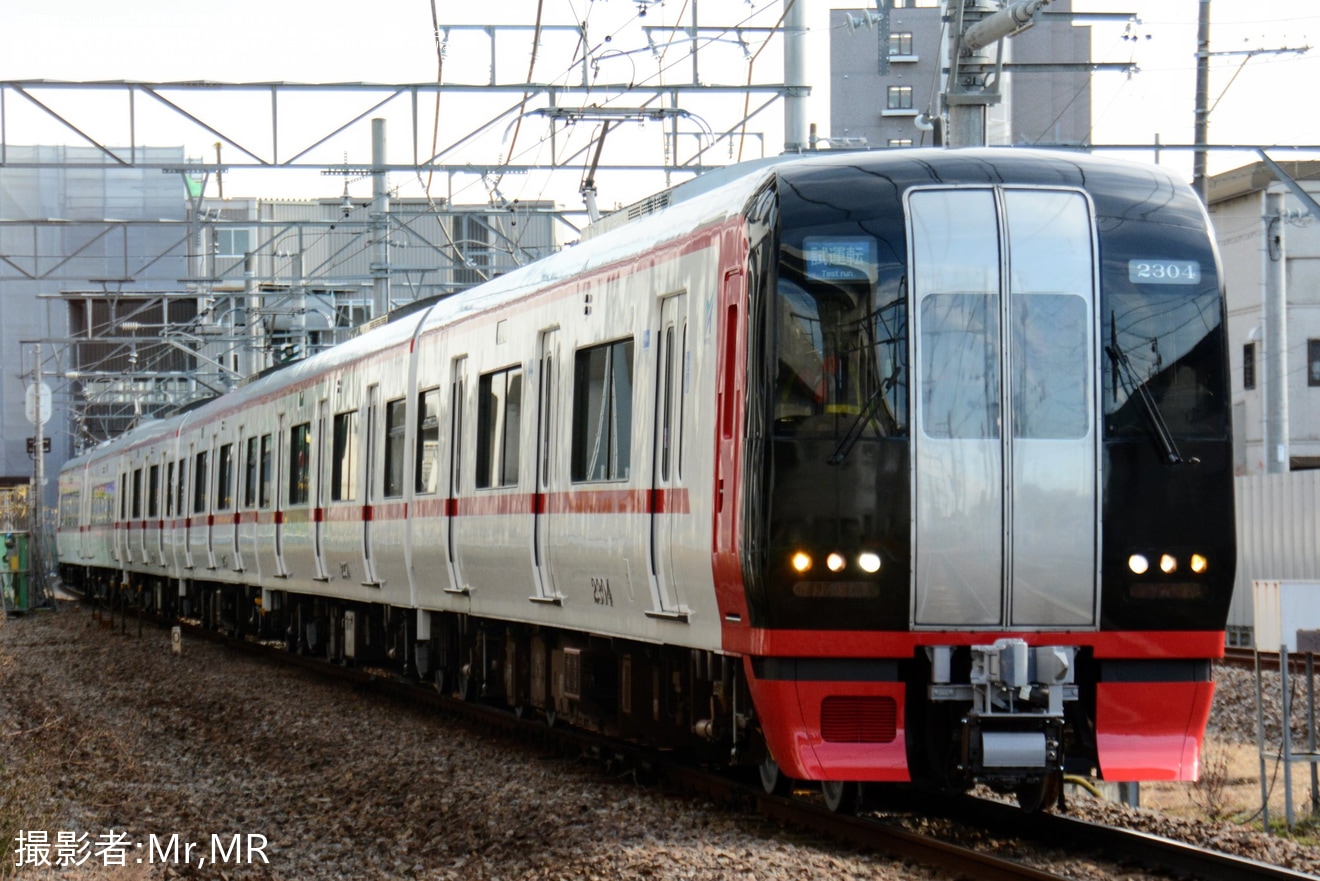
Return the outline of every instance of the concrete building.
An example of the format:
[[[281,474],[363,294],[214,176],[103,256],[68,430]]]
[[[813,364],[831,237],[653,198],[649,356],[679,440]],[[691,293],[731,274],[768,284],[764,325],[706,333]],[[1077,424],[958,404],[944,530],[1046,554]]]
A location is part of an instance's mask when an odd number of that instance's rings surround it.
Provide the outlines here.
[[[1296,581],[1320,585],[1320,219],[1260,162],[1209,178],[1207,196],[1221,257],[1228,300],[1229,367],[1231,376],[1238,529],[1237,575],[1227,637],[1229,645],[1253,646],[1253,584],[1257,581]],[[1320,161],[1278,163],[1313,199],[1320,200]],[[1270,340],[1283,339],[1276,352],[1270,352]],[[1277,338],[1271,332],[1269,318],[1275,321]]]
[[[939,95],[945,84],[942,69],[946,28],[943,0],[895,0],[886,20],[867,9],[831,11],[831,111],[830,144],[836,147],[893,147],[933,145],[934,137],[926,120],[939,112]],[[1004,74],[1003,100],[988,110],[987,131],[990,144],[1088,144],[1091,126],[1090,71],[1083,65],[1074,70],[1046,72],[1013,72]],[[1090,59],[1090,27],[1072,25],[1066,14],[1071,8],[1070,0],[1056,0],[1034,28],[1006,42],[1012,64],[1067,63],[1086,64]]]
[[[1320,218],[1315,217],[1261,162],[1211,177],[1208,186],[1209,210],[1219,244],[1228,297],[1230,358],[1233,395],[1235,471],[1239,476],[1267,473],[1272,455],[1281,471],[1320,469]],[[1283,280],[1285,302],[1286,342],[1283,363],[1287,427],[1286,452],[1265,450],[1268,372],[1264,302],[1273,276]],[[1316,199],[1320,201],[1320,161],[1278,163]],[[1278,219],[1267,203],[1272,193],[1280,197],[1284,216]],[[1283,273],[1271,272],[1277,262],[1283,262]]]
[[[5,164],[0,167],[0,303],[4,307],[3,343],[0,347],[0,477],[26,482],[34,465],[25,448],[33,428],[25,416],[26,375],[33,371],[33,347],[20,341],[50,340],[107,328],[107,322],[148,291],[175,290],[186,271],[185,186],[178,174],[162,174],[159,165],[182,165],[183,148],[136,147],[138,160],[153,167],[126,168],[95,147],[5,145]],[[70,400],[64,384],[52,377],[54,413],[45,430],[52,443],[46,471],[53,474],[73,450],[73,439],[67,429]],[[47,374],[79,369],[47,344],[42,350]],[[126,348],[120,353],[126,366],[131,352]]]

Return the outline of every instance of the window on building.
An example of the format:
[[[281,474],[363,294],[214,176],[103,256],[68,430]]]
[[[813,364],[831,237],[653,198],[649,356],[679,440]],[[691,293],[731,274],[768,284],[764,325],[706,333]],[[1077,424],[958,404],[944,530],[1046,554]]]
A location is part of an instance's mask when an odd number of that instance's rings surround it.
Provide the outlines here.
[[[252,250],[251,246],[252,230],[248,228],[230,228],[220,227],[215,229],[216,256],[229,258],[238,257],[243,257]]]
[[[476,487],[481,488],[510,486],[518,484],[522,375],[521,366],[482,375],[479,380],[477,414]]]
[[[911,56],[913,53],[913,34],[910,32],[894,32],[890,34],[889,43],[889,56]]]
[[[887,146],[892,148],[901,147],[909,147],[913,146],[913,139],[909,138],[890,138],[887,142]]]
[[[404,463],[406,436],[406,407],[403,399],[386,402],[386,434],[384,450],[384,497],[398,497],[403,495],[404,483]]]
[[[1243,375],[1243,388],[1246,390],[1251,390],[1256,388],[1256,348],[1255,343],[1248,343],[1243,346],[1243,359],[1242,363]]]
[[[633,373],[633,342],[632,338],[579,351],[575,355],[572,446],[572,479],[576,481],[598,481],[626,479],[630,470],[632,377]]]
[[[231,509],[233,502],[233,444],[224,444],[219,448],[217,463],[217,475],[216,510],[224,511]]]
[[[333,447],[331,461],[331,501],[352,501],[356,499],[357,475],[357,455],[358,411],[350,411],[335,415],[333,426]]]
[[[290,505],[307,505],[310,498],[310,480],[311,434],[310,421],[295,426],[291,429],[289,459],[289,477],[288,500]]]
[[[1310,339],[1308,342],[1308,363],[1307,378],[1308,386],[1315,387],[1320,387],[1320,339]]]
[[[415,484],[416,492],[420,494],[432,494],[438,491],[439,475],[439,415],[440,393],[439,389],[430,389],[419,394]]]
[[[913,86],[889,86],[887,89],[887,108],[891,110],[906,109],[913,109]]]

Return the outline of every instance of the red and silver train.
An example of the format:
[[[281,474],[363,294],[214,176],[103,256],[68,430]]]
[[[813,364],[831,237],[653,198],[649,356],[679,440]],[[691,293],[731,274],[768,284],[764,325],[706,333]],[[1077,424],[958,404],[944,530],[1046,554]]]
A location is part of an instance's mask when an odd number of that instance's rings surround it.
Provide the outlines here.
[[[96,593],[242,633],[287,639],[292,649],[429,678],[445,690],[660,745],[703,748],[706,757],[758,766],[767,789],[821,780],[830,806],[846,809],[862,781],[918,781],[959,788],[983,781],[1039,805],[1067,772],[1120,781],[1195,779],[1233,580],[1235,557],[1224,308],[1217,257],[1205,213],[1192,191],[1158,168],[1081,155],[1000,149],[830,153],[736,169],[674,189],[645,215],[168,419],[148,423],[66,464],[60,475],[59,551],[63,578]]]

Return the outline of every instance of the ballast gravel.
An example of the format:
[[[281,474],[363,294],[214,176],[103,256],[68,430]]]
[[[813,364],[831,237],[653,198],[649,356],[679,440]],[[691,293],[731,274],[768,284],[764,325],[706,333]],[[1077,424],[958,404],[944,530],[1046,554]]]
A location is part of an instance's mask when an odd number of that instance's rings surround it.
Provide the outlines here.
[[[130,622],[109,628],[86,608],[65,602],[59,612],[38,612],[0,624],[0,878],[135,879],[645,879],[913,879],[946,877],[935,871],[846,848],[661,789],[619,784],[597,765],[542,753],[423,709],[417,709],[296,669],[272,666],[210,642],[186,640],[181,656],[172,655],[168,630]],[[1071,811],[1320,875],[1320,851],[1231,824],[1199,823],[1073,798]],[[1074,878],[1142,877],[1115,873],[1114,867],[1064,853],[1029,857],[1031,863]]]

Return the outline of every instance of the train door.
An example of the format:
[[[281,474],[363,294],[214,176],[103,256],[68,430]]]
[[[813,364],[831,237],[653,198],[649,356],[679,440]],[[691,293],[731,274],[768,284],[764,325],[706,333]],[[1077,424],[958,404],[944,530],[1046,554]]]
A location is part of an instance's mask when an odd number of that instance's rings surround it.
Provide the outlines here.
[[[551,553],[553,542],[553,521],[548,500],[553,489],[553,468],[556,434],[560,429],[558,410],[560,403],[557,369],[559,364],[559,336],[557,328],[542,332],[539,356],[538,416],[534,498],[533,561],[536,574],[537,595],[531,599],[546,602],[556,602],[560,597],[555,588]]]
[[[271,493],[274,509],[272,516],[274,528],[274,540],[276,577],[287,578],[289,573],[284,556],[284,518],[285,480],[284,471],[287,466],[285,447],[286,443],[286,416],[282,412],[278,418],[278,429],[276,434]]]
[[[1089,202],[1078,192],[990,188],[920,190],[909,195],[917,430],[913,439],[915,530],[914,623],[923,626],[1093,627],[1096,623],[1098,542],[1097,485],[1095,240]]]
[[[145,521],[143,517],[143,470],[140,466],[132,470],[132,479],[131,516],[129,528],[130,547],[128,557],[130,562],[146,562],[146,534]],[[135,548],[132,541],[132,531],[135,524],[139,528]]]
[[[113,559],[123,564],[131,561],[129,556],[131,532],[129,518],[129,509],[128,504],[131,491],[128,472],[121,472],[118,482],[119,492],[119,512],[114,524]]]
[[[193,557],[192,545],[193,535],[193,507],[189,492],[192,487],[192,482],[186,478],[188,468],[194,466],[194,444],[189,444],[187,448],[188,452],[181,461],[179,473],[179,483],[180,489],[179,506],[180,514],[184,524],[183,543],[185,554],[185,568],[193,569],[195,565]]]
[[[372,551],[372,533],[373,515],[377,492],[377,428],[379,424],[379,385],[368,387],[365,442],[362,446],[365,462],[361,472],[364,476],[361,539],[364,568],[363,586],[380,586]]]
[[[328,401],[324,399],[317,402],[316,443],[315,461],[312,469],[315,489],[312,514],[312,526],[313,548],[316,570],[315,581],[329,581],[329,571],[325,561],[325,534],[324,520],[327,509],[327,489],[330,483],[329,468],[329,456],[326,445],[331,435],[328,429],[327,420]]]
[[[682,417],[683,365],[686,324],[686,294],[679,294],[662,300],[660,329],[658,334],[652,480],[650,512],[650,561],[656,613],[665,616],[682,616],[682,606],[674,571],[672,550],[675,518],[681,515],[681,508],[675,504],[679,496],[680,477],[678,464]]]
[[[468,593],[467,585],[462,576],[457,545],[457,519],[461,486],[464,426],[463,414],[465,402],[465,396],[467,357],[454,359],[450,395],[450,453],[447,486],[448,495],[446,505],[446,551],[450,577],[448,592]]]
[[[156,529],[155,540],[155,547],[158,564],[163,567],[167,565],[164,537],[165,527],[163,497],[165,488],[161,478],[167,473],[166,454],[161,454],[157,463],[151,466],[151,474],[149,494],[149,514],[152,518]]]

